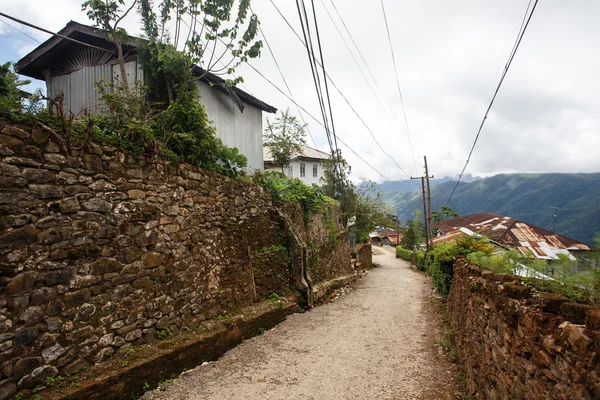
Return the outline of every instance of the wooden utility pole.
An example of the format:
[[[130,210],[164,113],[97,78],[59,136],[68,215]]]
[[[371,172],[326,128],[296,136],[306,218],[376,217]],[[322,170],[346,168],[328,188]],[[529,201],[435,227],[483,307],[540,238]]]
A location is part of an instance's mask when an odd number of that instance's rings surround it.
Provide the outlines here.
[[[432,251],[433,247],[433,233],[434,229],[432,220],[431,197],[430,178],[428,170],[427,158],[424,155],[424,160],[425,176],[427,187],[428,205],[428,209],[427,216],[429,229],[428,236],[430,241],[429,246]],[[431,178],[435,178],[432,175]]]
[[[428,252],[430,248],[429,230],[428,227],[428,221],[427,206],[425,188],[425,177],[411,177],[411,179],[419,179],[421,180],[422,192],[423,206],[424,214],[425,236],[426,234],[426,248]]]

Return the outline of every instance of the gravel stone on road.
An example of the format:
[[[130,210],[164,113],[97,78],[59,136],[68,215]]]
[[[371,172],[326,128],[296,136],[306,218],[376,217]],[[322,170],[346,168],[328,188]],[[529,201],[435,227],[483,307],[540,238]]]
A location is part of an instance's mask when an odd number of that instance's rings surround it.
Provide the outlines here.
[[[143,400],[171,399],[176,400],[239,399],[250,400],[301,399],[452,399],[458,372],[445,356],[438,354],[438,343],[443,331],[439,315],[435,311],[434,302],[428,278],[412,269],[405,261],[395,258],[391,251],[377,248],[373,260],[378,266],[356,285],[355,290],[338,298],[335,302],[323,305],[305,313],[292,315],[275,328],[245,342],[225,354],[218,360],[185,372],[161,391],[156,390],[145,394]]]

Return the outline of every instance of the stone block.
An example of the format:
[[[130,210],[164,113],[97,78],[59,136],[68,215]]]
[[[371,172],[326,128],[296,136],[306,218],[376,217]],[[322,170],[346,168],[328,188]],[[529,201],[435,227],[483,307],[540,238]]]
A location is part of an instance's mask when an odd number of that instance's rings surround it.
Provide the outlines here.
[[[31,388],[45,383],[48,377],[54,377],[58,374],[58,370],[54,366],[44,365],[46,366],[39,367],[32,371],[32,373],[23,377],[18,384],[19,389]]]
[[[569,321],[576,324],[585,324],[587,317],[587,312],[596,309],[596,307],[588,305],[570,302],[566,302],[560,305],[560,313]]]
[[[63,195],[63,190],[60,186],[45,184],[30,184],[29,187],[34,197],[40,199],[50,199],[61,198]]]
[[[0,247],[4,247],[8,246],[15,247],[22,245],[27,245],[35,243],[37,240],[39,232],[33,225],[27,225],[21,228],[14,229],[0,236]]]
[[[95,262],[90,265],[90,273],[93,275],[103,275],[107,273],[114,272],[118,271],[122,269],[122,264],[114,258],[108,258],[104,257]]]
[[[17,381],[37,368],[42,364],[42,357],[28,357],[19,360],[14,364],[12,374],[12,378]]]
[[[13,380],[11,379],[3,379],[5,380],[0,380],[0,400],[6,400],[10,399],[13,395],[15,395],[17,391],[17,387]]]
[[[21,139],[25,139],[30,137],[30,133],[26,132],[24,129],[14,126],[10,125],[3,127],[2,132],[3,134],[19,138]]]
[[[59,344],[54,344],[54,345],[45,349],[41,353],[45,363],[50,364],[57,360],[59,357],[65,353],[65,349]]]
[[[31,271],[27,271],[19,274],[14,277],[7,285],[5,289],[5,292],[10,295],[17,295],[25,293],[31,291],[35,285],[38,280],[39,273]]]
[[[34,342],[39,336],[39,329],[32,327],[24,327],[16,329],[14,341],[17,346],[21,346],[28,345]]]
[[[72,292],[65,293],[65,301],[68,307],[73,307],[82,304],[89,300],[91,296],[90,290],[86,288],[84,289]]]

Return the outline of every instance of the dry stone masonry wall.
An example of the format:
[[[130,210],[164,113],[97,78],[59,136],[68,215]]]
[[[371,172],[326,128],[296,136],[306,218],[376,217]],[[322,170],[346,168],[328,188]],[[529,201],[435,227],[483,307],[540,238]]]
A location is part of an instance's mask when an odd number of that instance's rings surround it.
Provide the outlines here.
[[[159,335],[172,334],[197,326],[201,321],[253,303],[296,282],[290,260],[284,222],[266,189],[201,170],[189,165],[174,165],[151,157],[135,157],[116,148],[92,145],[86,154],[61,154],[57,145],[40,129],[3,125],[0,137],[0,399],[8,398],[18,388],[31,388],[60,373],[73,373],[136,345],[154,341]],[[338,263],[320,268],[319,279],[350,273],[349,250],[341,242],[347,239],[341,234],[337,243],[320,235],[314,240],[305,235],[305,242],[316,242],[315,249],[322,263]],[[302,222],[298,229],[307,235],[301,206],[295,205],[291,219]],[[268,253],[268,248],[280,251],[281,255],[259,265],[256,255]],[[342,230],[338,218],[334,217],[335,230]]]
[[[458,259],[454,267],[454,278],[448,302],[449,317],[454,333],[460,363],[465,373],[468,387],[471,393],[477,393],[480,399],[600,399],[600,308],[573,303],[561,296],[553,294],[532,294],[530,288],[521,284],[517,276],[499,275]]]

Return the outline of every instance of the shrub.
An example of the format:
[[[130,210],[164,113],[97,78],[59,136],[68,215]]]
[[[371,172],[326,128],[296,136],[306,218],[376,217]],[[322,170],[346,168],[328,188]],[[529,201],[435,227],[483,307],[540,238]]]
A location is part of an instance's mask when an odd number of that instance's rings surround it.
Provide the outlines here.
[[[464,235],[451,242],[438,244],[434,249],[432,259],[426,262],[426,270],[432,277],[434,286],[442,296],[447,296],[450,290],[454,273],[453,269],[454,261],[457,256],[461,256],[468,257],[469,254],[477,252],[488,256],[493,253],[494,247],[484,238]]]
[[[410,261],[412,260],[413,251],[406,249],[401,246],[397,246],[396,249],[396,258],[401,258],[405,260]]]
[[[273,200],[300,201],[304,208],[305,216],[309,216],[315,212],[336,203],[336,201],[323,194],[320,188],[315,185],[310,186],[303,183],[300,179],[296,178],[290,179],[281,172],[272,171],[263,173],[256,173],[253,178],[254,182],[270,190]]]

